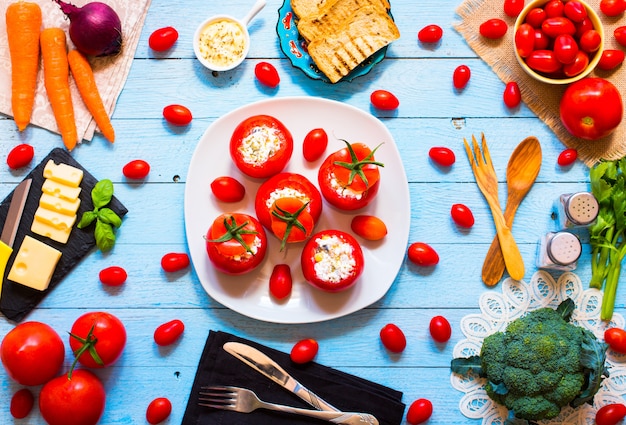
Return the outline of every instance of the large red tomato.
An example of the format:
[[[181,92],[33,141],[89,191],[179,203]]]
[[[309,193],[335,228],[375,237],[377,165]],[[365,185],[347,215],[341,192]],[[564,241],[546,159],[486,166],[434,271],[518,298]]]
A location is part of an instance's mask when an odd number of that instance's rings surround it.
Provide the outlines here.
[[[267,249],[267,237],[262,225],[257,219],[249,215],[241,213],[224,213],[217,217],[209,229],[206,236],[206,248],[209,258],[217,269],[225,273],[236,275],[248,272],[257,267],[265,257]]]
[[[89,312],[80,316],[74,323],[71,329],[69,341],[72,350],[80,363],[87,367],[96,368],[106,367],[117,361],[121,355],[125,346],[127,337],[125,328],[122,322],[115,316],[106,312]]]
[[[259,178],[266,178],[274,175],[282,171],[290,159],[293,151],[293,139],[291,134],[284,124],[274,117],[267,115],[256,115],[246,119],[238,125],[231,136],[230,145],[230,155],[239,170],[250,177]]]
[[[607,136],[618,126],[622,119],[624,109],[620,93],[612,83],[602,78],[584,78],[571,84],[566,90],[560,102],[560,115],[562,123],[571,134],[577,137],[588,140],[595,140]]]
[[[46,324],[32,321],[21,323],[14,328],[3,338],[0,350],[0,358],[9,376],[21,385],[35,386],[43,384],[58,374],[64,362],[65,350],[62,339],[54,329]]]

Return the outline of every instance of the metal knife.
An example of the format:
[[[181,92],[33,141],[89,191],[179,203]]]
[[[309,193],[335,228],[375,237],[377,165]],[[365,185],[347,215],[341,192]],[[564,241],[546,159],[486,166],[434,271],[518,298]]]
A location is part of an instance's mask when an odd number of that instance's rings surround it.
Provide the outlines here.
[[[32,179],[25,179],[14,190],[7,215],[0,236],[0,297],[4,278],[5,269],[9,259],[13,251],[13,246],[17,233],[24,209],[29,193],[32,182]]]

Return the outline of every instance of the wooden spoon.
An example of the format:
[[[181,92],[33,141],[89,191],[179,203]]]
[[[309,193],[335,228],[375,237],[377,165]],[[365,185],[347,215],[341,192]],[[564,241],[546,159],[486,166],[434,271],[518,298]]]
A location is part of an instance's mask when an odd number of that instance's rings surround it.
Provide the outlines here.
[[[523,140],[512,153],[507,166],[507,185],[508,195],[504,215],[507,226],[511,228],[518,207],[534,183],[539,172],[542,160],[542,153],[540,143],[536,137],[530,136]],[[482,270],[482,280],[489,286],[494,286],[500,281],[505,269],[505,264],[497,235],[493,240],[485,258]]]

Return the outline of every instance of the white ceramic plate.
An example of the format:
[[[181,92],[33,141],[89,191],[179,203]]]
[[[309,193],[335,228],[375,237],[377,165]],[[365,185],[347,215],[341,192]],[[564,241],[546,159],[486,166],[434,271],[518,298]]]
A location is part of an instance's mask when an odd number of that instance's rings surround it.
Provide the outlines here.
[[[381,298],[391,286],[404,259],[410,224],[410,201],[407,181],[400,155],[390,132],[379,120],[364,111],[339,102],[313,97],[293,97],[267,100],[245,106],[228,113],[211,124],[199,141],[190,163],[185,190],[184,210],[187,241],[192,262],[201,283],[208,294],[219,303],[246,316],[260,320],[279,323],[307,323],[323,321],[343,316],[368,306]],[[375,200],[364,209],[353,212],[343,212],[325,203],[322,216],[314,231],[333,228],[349,231],[351,218],[357,214],[369,214],[379,216],[387,225],[388,234],[382,241],[372,242],[357,238],[362,244],[365,260],[364,272],[357,283],[346,291],[335,293],[322,292],[305,282],[300,269],[300,252],[304,243],[290,244],[285,251],[279,252],[280,241],[268,232],[269,247],[266,259],[258,268],[247,274],[236,276],[227,275],[215,270],[206,253],[204,236],[214,219],[223,212],[243,212],[254,215],[254,196],[261,181],[247,177],[238,170],[230,158],[229,145],[231,135],[237,125],[246,118],[259,114],[269,114],[283,122],[292,134],[294,141],[294,153],[285,171],[303,174],[317,186],[317,169],[324,158],[309,164],[302,156],[302,142],[306,134],[314,128],[324,128],[329,136],[328,154],[346,146],[340,139],[368,144],[371,148],[384,143],[376,152],[376,160],[385,164],[381,171],[381,185]],[[246,186],[246,195],[242,201],[233,204],[218,202],[211,193],[210,184],[215,178],[225,175],[233,176]],[[294,285],[291,295],[285,300],[278,301],[271,297],[268,287],[269,278],[274,265],[281,263],[290,264]]]

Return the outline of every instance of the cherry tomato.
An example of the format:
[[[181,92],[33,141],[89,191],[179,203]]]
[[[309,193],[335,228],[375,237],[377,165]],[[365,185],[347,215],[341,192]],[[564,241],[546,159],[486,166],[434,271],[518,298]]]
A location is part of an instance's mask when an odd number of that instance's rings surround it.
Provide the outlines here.
[[[543,22],[541,26],[542,31],[548,36],[555,39],[558,35],[565,34],[574,35],[576,32],[576,28],[573,22],[567,18],[562,16],[552,17],[546,18]]]
[[[601,36],[595,29],[591,29],[584,32],[580,37],[578,41],[580,49],[588,53],[592,53],[598,50],[602,41]]]
[[[172,344],[178,340],[183,333],[185,328],[184,324],[181,320],[175,319],[168,322],[164,323],[160,325],[155,329],[153,337],[156,344],[160,346],[167,346]]]
[[[453,84],[456,89],[462,89],[466,86],[470,79],[471,75],[471,71],[469,67],[465,65],[460,65],[455,68],[453,75]]]
[[[543,50],[548,48],[551,42],[551,39],[540,29],[535,29],[534,45],[534,49],[539,50]]]
[[[622,0],[601,0],[600,5],[600,9],[603,14],[609,17],[617,16],[623,13],[626,7],[626,1]]]
[[[574,0],[570,0],[565,3],[563,12],[565,16],[575,23],[581,22],[588,16],[587,11],[584,5],[580,1]]]
[[[270,276],[269,287],[270,292],[276,299],[281,300],[287,297],[291,293],[293,284],[290,267],[288,264],[276,264],[274,267]]]
[[[375,108],[383,110],[396,110],[399,106],[399,101],[396,96],[392,93],[388,91],[384,90],[376,90],[371,93],[370,98],[371,103]]]
[[[308,132],[304,139],[303,144],[303,155],[306,160],[310,162],[313,162],[320,158],[324,153],[327,147],[328,143],[328,136],[324,129],[320,128],[316,128]]]
[[[23,388],[14,393],[11,399],[10,406],[10,412],[13,417],[17,419],[22,419],[29,415],[34,405],[34,397],[31,391],[27,388]]]
[[[403,351],[406,347],[406,343],[407,343],[405,335],[401,329],[395,324],[389,323],[382,328],[380,332],[380,338],[382,342],[386,349],[390,351],[395,353],[399,353]]]
[[[127,273],[124,268],[117,266],[111,266],[103,269],[99,272],[99,280],[104,284],[110,286],[119,286],[125,283],[127,277]]]
[[[607,49],[602,52],[600,59],[597,65],[598,68],[606,71],[611,70],[617,67],[623,63],[625,57],[625,53],[621,50],[611,49]]]
[[[6,162],[9,167],[14,170],[24,167],[29,164],[32,160],[34,156],[34,149],[31,145],[23,143],[16,146],[9,152]]]
[[[534,50],[526,59],[527,65],[532,69],[536,71],[550,74],[558,71],[562,68],[562,64],[558,60],[556,56],[552,50]]]
[[[620,26],[614,30],[614,36],[616,40],[621,46],[626,47],[626,26]]]
[[[176,104],[172,104],[164,107],[163,112],[163,117],[171,124],[179,126],[183,126],[189,124],[192,120],[192,114],[190,110],[186,107],[182,105]]]
[[[65,350],[62,339],[54,329],[48,325],[40,322],[31,321],[21,323],[16,326],[5,335],[0,346],[0,359],[9,377],[21,385],[34,386],[43,384],[57,375],[63,365]]]
[[[429,326],[429,330],[432,338],[437,342],[442,343],[446,342],[450,339],[452,331],[451,326],[447,319],[442,316],[436,316],[431,319]]]
[[[171,413],[172,409],[172,405],[169,399],[164,397],[160,397],[151,401],[147,408],[146,413],[146,418],[147,422],[153,425],[159,424],[167,419]]]
[[[190,264],[189,256],[185,253],[167,253],[162,257],[161,261],[161,265],[162,269],[166,272],[176,272],[187,268]]]
[[[562,166],[563,167],[568,166],[572,164],[576,161],[577,157],[577,153],[576,149],[570,148],[563,150],[559,155],[557,161],[558,165]]]
[[[572,35],[566,34],[561,34],[556,37],[554,41],[553,49],[556,59],[563,64],[568,64],[574,62],[579,51],[579,47]]]
[[[508,27],[507,23],[503,20],[498,18],[492,18],[482,23],[479,27],[479,31],[482,36],[491,39],[498,39],[502,37],[507,33]]]
[[[515,81],[511,81],[506,84],[503,94],[503,100],[505,104],[508,108],[514,108],[518,106],[521,102],[521,93],[520,89],[518,85]]]
[[[412,425],[420,424],[427,421],[431,417],[433,410],[432,404],[429,400],[421,398],[414,401],[410,406],[408,410],[407,417],[407,422]]]
[[[436,265],[439,261],[439,257],[436,251],[429,245],[425,243],[419,242],[415,242],[410,245],[408,249],[408,257],[410,261],[419,266],[428,267]]]
[[[255,75],[259,82],[269,87],[274,88],[279,85],[280,81],[279,75],[275,67],[271,64],[267,62],[259,62],[255,67]]]
[[[546,11],[546,15],[548,18],[552,17],[563,16],[564,12],[564,5],[562,1],[560,0],[549,0],[544,6],[544,10]]]
[[[563,65],[563,71],[564,75],[568,77],[572,77],[579,74],[584,71],[587,67],[589,63],[589,56],[583,51],[579,50],[573,62],[569,64]]]
[[[535,34],[536,30],[528,23],[522,23],[518,28],[515,34],[514,42],[515,46],[517,52],[520,57],[525,58],[529,56],[535,48]]]
[[[123,175],[127,178],[136,180],[146,178],[150,171],[150,166],[147,162],[143,160],[138,159],[128,162],[123,168]]]
[[[89,312],[80,316],[74,323],[71,329],[69,339],[71,349],[77,357],[79,362],[86,367],[95,368],[100,368],[107,367],[115,363],[121,356],[125,347],[127,336],[125,328],[121,320],[112,314],[105,312]]]
[[[475,220],[472,211],[466,206],[462,204],[453,204],[451,208],[451,216],[455,223],[460,226],[466,228],[471,228],[474,224]]]
[[[439,41],[442,37],[443,31],[441,27],[435,24],[426,25],[426,26],[419,30],[418,35],[418,40],[423,43],[435,43]]]
[[[293,139],[291,134],[284,124],[274,117],[267,115],[256,115],[243,120],[235,129],[230,140],[230,156],[239,170],[250,177],[257,178],[265,178],[270,177],[282,171],[289,161],[293,152]],[[267,145],[272,142],[271,150]],[[254,144],[258,147],[253,148]]]
[[[524,0],[504,0],[503,9],[507,16],[515,18],[520,14],[524,7]]]
[[[605,330],[604,335],[605,342],[609,345],[611,349],[619,353],[626,354],[626,331],[620,328],[609,328]]]
[[[170,49],[178,39],[178,33],[176,29],[170,26],[155,30],[149,37],[149,47],[153,50],[161,52]]]
[[[615,425],[619,423],[626,415],[626,406],[623,404],[616,403],[606,405],[599,409],[596,413],[595,419],[596,425]]]
[[[314,339],[309,338],[298,341],[292,348],[290,353],[290,357],[293,362],[298,364],[302,364],[310,362],[314,359],[318,352],[319,348],[318,342]]]
[[[540,7],[535,7],[529,11],[525,18],[525,22],[530,24],[533,28],[537,29],[541,28],[543,21],[547,18],[546,13],[544,9]]]
[[[210,185],[212,192],[217,199],[223,202],[233,203],[241,201],[245,195],[245,189],[244,185],[234,178],[230,176],[221,176],[213,180]]]
[[[449,167],[455,163],[455,156],[454,152],[450,149],[446,147],[432,147],[429,151],[429,156],[432,161],[441,166]]]
[[[351,228],[354,233],[367,240],[375,241],[383,239],[387,233],[387,228],[384,222],[378,217],[371,215],[355,215],[351,221]]]

